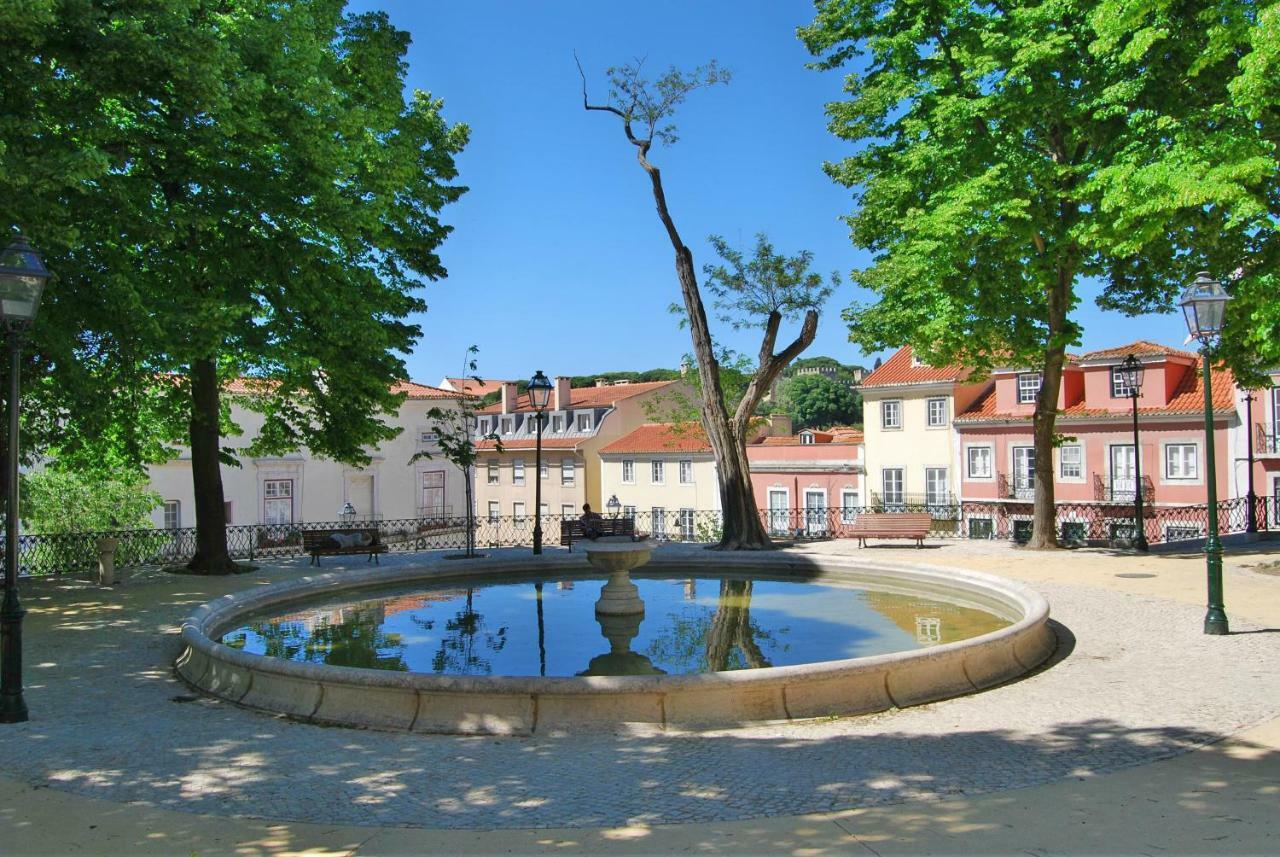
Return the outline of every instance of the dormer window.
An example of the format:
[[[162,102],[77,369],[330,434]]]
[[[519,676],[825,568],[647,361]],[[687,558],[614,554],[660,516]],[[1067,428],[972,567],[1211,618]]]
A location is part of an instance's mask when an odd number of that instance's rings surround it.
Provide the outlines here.
[[[592,427],[592,414],[589,412],[581,412],[576,415],[576,430],[582,432],[590,431]]]
[[[1041,373],[1024,373],[1019,375],[1017,379],[1018,387],[1018,403],[1023,404],[1034,404],[1042,385],[1043,379]]]
[[[800,433],[800,441],[801,445],[810,445],[814,443],[814,435],[810,432],[806,431]]]
[[[514,429],[514,417],[504,417],[501,421],[501,433],[506,434],[512,433]]]
[[[551,431],[554,433],[561,433],[564,429],[564,415],[553,415],[551,418]]]
[[[1111,366],[1111,376],[1112,398],[1130,398],[1132,395],[1132,389],[1128,384],[1128,375],[1122,366]]]

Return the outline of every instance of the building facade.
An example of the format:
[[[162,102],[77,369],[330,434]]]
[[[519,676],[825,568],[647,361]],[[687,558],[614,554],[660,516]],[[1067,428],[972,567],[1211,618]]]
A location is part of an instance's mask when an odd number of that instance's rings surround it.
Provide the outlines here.
[[[864,438],[862,432],[854,429],[837,428],[825,431],[806,429],[792,435],[775,435],[758,438],[746,448],[757,507],[762,510],[768,532],[775,536],[791,535],[799,530],[808,536],[839,535],[842,528],[853,523],[868,499],[865,483]]]
[[[389,424],[401,430],[399,436],[368,451],[372,460],[363,468],[312,457],[306,450],[279,456],[238,455],[242,467],[220,466],[228,525],[281,525],[294,523],[338,521],[344,505],[350,502],[358,521],[421,518],[445,518],[464,515],[465,489],[462,472],[438,455],[437,426],[426,415],[433,408],[458,408],[458,393],[405,381],[393,388],[407,396]],[[157,527],[178,528],[195,526],[194,494],[189,449],[181,448],[176,459],[148,468],[150,488],[162,496],[164,504],[153,513],[153,522]],[[240,380],[228,385],[232,419],[242,430],[241,436],[226,438],[224,444],[243,451],[262,428],[263,416],[243,404],[252,391]],[[419,452],[435,455],[410,461]]]
[[[634,517],[639,528],[658,538],[692,541],[699,536],[698,526],[707,527],[714,518],[697,512],[718,512],[721,508],[716,464],[711,447],[701,426],[648,423],[605,446],[600,450],[602,495],[605,505],[598,510],[607,514],[609,498],[617,497],[621,515]]]
[[[1270,385],[1256,390],[1240,391],[1237,398],[1239,412],[1245,415],[1247,430],[1233,450],[1233,492],[1239,497],[1248,493],[1251,475],[1254,494],[1270,497],[1271,501],[1266,511],[1268,526],[1280,528],[1280,368],[1269,373]],[[1252,472],[1249,464],[1252,457]]]

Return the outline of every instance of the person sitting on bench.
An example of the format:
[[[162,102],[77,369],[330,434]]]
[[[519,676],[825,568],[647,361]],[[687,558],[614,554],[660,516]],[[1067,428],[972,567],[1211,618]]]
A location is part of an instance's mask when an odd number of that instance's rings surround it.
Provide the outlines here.
[[[601,515],[593,511],[588,503],[583,503],[583,512],[579,520],[582,529],[583,537],[590,540],[597,540],[603,533],[603,519]]]

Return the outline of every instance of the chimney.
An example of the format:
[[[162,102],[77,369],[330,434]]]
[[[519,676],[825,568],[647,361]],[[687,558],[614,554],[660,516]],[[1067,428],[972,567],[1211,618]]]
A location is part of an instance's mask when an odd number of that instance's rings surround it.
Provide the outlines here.
[[[569,409],[571,402],[571,387],[570,378],[566,376],[556,376],[554,380],[554,409],[558,411]]]
[[[793,432],[792,420],[789,414],[781,412],[769,413],[768,419],[769,423],[769,434],[775,436],[790,436]]]
[[[501,387],[501,392],[502,414],[508,414],[513,412],[517,409],[518,391],[518,382],[504,381]]]

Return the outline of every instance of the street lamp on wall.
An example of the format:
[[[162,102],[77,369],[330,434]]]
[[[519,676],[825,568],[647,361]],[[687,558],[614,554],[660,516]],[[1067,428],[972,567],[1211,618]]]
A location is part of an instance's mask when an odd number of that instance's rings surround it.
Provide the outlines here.
[[[1129,354],[1118,368],[1123,385],[1127,389],[1132,402],[1133,429],[1134,443],[1135,524],[1133,546],[1137,550],[1144,552],[1148,550],[1148,544],[1145,534],[1145,522],[1143,510],[1143,488],[1141,468],[1141,452],[1138,421],[1138,405],[1145,372],[1142,362],[1135,355]]]
[[[1194,282],[1187,287],[1179,300],[1191,337],[1200,342],[1201,346],[1205,410],[1205,446],[1207,462],[1207,535],[1205,547],[1208,587],[1208,607],[1204,623],[1204,633],[1214,635],[1225,635],[1230,631],[1223,601],[1222,568],[1222,548],[1218,533],[1218,523],[1210,359],[1212,348],[1220,336],[1226,304],[1231,298],[1219,282],[1211,278],[1208,272],[1200,272]]]
[[[541,452],[543,415],[548,404],[553,385],[540,369],[535,374],[526,387],[526,391],[535,414],[536,434],[535,459],[535,523],[533,533],[533,552],[536,556],[542,553],[541,498]]]
[[[24,237],[19,236],[0,253],[0,314],[7,334],[10,363],[9,418],[6,470],[8,481],[6,521],[4,591],[0,614],[0,723],[24,722],[29,718],[22,687],[22,620],[25,612],[20,605],[17,590],[19,539],[18,481],[20,390],[20,356],[25,334],[35,319],[43,291],[50,275],[41,258]]]

